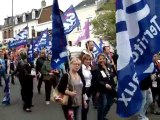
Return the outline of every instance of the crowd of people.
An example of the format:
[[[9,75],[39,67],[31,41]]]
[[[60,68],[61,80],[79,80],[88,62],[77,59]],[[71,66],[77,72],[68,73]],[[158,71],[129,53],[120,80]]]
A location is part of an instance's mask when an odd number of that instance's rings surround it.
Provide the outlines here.
[[[52,55],[44,49],[41,50],[39,54],[36,51],[34,54],[34,59],[33,63],[28,60],[27,50],[25,47],[17,52],[13,51],[4,51],[0,50],[0,86],[2,86],[2,82],[1,77],[3,77],[3,80],[6,81],[7,74],[11,76],[11,82],[14,86],[15,83],[14,78],[15,74],[18,78],[21,86],[21,96],[23,103],[23,110],[30,113],[33,106],[32,102],[33,92],[33,79],[36,77],[38,81],[37,90],[40,95],[41,93],[41,86],[44,81],[45,85],[45,101],[48,106],[50,104],[52,92],[52,88],[57,90],[61,93],[69,96],[68,105],[62,105],[62,109],[66,120],[87,120],[88,110],[89,112],[90,105],[93,105],[96,110],[97,108],[97,120],[108,120],[107,115],[112,105],[117,99],[117,77],[116,62],[118,58],[118,55],[110,52],[110,46],[103,46],[103,52],[96,56],[93,54],[94,45],[93,41],[86,41],[86,48],[79,56],[75,57],[70,56],[69,62],[65,64],[61,64],[57,69],[52,69],[51,65],[51,61]],[[154,114],[159,115],[158,107],[160,107],[160,62],[157,53],[153,57],[153,62],[156,68],[156,71],[148,77],[140,82],[140,87],[142,91],[143,99],[143,103],[140,110],[138,114],[138,120],[149,120],[146,116],[149,106],[151,110],[150,112]],[[70,114],[72,110],[72,115]]]

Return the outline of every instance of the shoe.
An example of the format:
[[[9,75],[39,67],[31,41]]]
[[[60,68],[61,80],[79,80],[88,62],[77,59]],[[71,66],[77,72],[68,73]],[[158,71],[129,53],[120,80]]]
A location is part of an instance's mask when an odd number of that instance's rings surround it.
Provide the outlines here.
[[[46,101],[46,105],[49,105],[50,103],[50,101]]]
[[[30,108],[25,108],[24,111],[27,112],[32,112]]]
[[[31,105],[31,107],[34,107],[34,105]]]
[[[38,88],[37,87],[38,93],[39,94],[41,94],[41,90]]]
[[[14,85],[15,85],[15,82],[13,81],[10,82]]]

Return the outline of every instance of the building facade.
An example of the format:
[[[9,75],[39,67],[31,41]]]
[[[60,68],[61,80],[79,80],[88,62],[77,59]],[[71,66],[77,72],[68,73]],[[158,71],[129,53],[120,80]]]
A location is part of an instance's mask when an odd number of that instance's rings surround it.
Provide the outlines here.
[[[27,26],[28,26],[28,31],[29,31],[28,35],[28,39],[31,39],[36,37],[40,35],[41,32],[48,28],[48,29],[51,33],[52,27],[52,5],[50,6],[46,6],[46,4],[45,0],[42,0],[41,3],[41,8],[39,9],[33,9],[29,12],[23,13],[20,15],[13,16],[13,19],[10,17],[5,18],[5,22],[3,27],[2,28],[2,35],[3,43],[7,43],[11,38],[16,36],[21,30]],[[99,6],[97,6],[99,1],[102,1],[100,0],[84,0],[78,4],[75,8],[77,14],[81,24],[71,33],[68,35],[67,36],[68,41],[70,44],[68,45],[72,45],[77,39],[84,25],[84,23],[88,20],[90,23],[96,16],[96,10],[97,10]],[[90,38],[88,39],[96,41],[99,40],[93,33],[92,35],[92,27],[90,24]],[[82,46],[83,46],[86,41],[84,41],[86,40],[82,41]],[[62,13],[64,12],[60,11],[62,15]]]

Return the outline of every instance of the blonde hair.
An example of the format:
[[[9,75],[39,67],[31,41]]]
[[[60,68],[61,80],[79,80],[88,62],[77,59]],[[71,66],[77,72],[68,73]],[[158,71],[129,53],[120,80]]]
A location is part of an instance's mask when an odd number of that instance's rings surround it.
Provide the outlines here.
[[[73,57],[72,59],[71,57],[70,64],[76,63],[74,62],[81,64],[81,60],[79,58],[75,57]]]

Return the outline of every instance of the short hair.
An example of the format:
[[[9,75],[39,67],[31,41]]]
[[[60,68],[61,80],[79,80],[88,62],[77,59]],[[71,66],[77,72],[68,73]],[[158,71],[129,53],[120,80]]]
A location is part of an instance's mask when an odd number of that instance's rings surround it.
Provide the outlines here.
[[[90,41],[87,41],[85,45],[86,46],[86,50],[87,48],[89,43],[94,41],[92,40],[88,40]]]
[[[108,46],[103,46],[103,52],[104,52],[106,48],[111,48]]]
[[[82,63],[84,63],[84,60],[88,58],[92,60],[92,57],[88,54],[84,54],[82,57],[82,61],[81,59]]]

